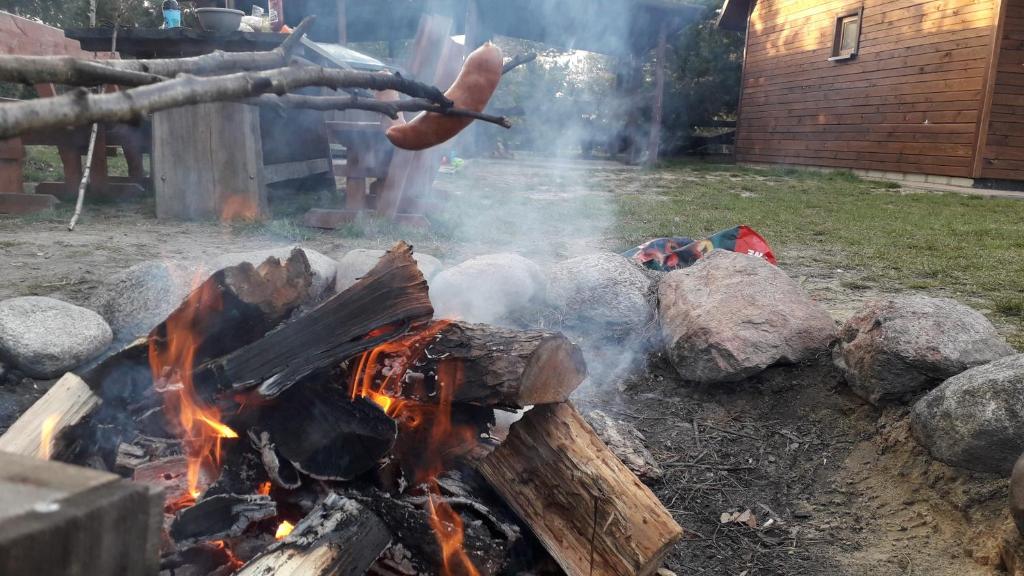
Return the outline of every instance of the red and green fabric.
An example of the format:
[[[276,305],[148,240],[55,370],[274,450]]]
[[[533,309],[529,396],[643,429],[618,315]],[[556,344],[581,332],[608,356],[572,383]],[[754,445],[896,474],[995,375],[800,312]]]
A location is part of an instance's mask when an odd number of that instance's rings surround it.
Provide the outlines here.
[[[697,240],[686,237],[672,237],[655,239],[622,254],[651,269],[662,271],[669,271],[690,266],[715,249],[723,249],[762,258],[774,265],[777,261],[770,247],[761,235],[748,226],[741,225],[713,234],[705,239]]]

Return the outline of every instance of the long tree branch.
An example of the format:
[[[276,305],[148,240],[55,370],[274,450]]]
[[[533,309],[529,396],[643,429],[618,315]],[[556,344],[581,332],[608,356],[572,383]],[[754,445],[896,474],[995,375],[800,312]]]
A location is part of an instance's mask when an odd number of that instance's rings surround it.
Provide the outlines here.
[[[212,102],[241,100],[267,93],[284,94],[291,90],[309,86],[321,86],[336,89],[359,88],[378,90],[392,89],[410,96],[429,100],[444,110],[452,107],[452,102],[437,88],[392,74],[362,72],[306,66],[298,66],[257,72],[248,72],[212,77],[180,76],[175,79],[113,93],[94,95],[82,88],[61,96],[9,103],[0,107],[0,138],[10,138],[30,131],[83,125],[98,122],[125,122],[156,111],[182,106]]]
[[[318,110],[338,110],[355,109],[376,112],[397,119],[400,112],[431,112],[452,116],[467,117],[509,128],[513,125],[510,120],[504,117],[452,107],[445,108],[430,100],[423,98],[417,98],[395,101],[382,101],[370,98],[351,96],[313,96],[289,94],[280,96],[266,95],[248,100],[247,103],[288,108],[300,108]]]
[[[92,86],[104,84],[115,84],[123,86],[140,86],[155,83],[180,74],[206,75],[220,73],[268,70],[287,66],[292,55],[301,44],[301,40],[316,19],[312,15],[304,19],[278,47],[271,51],[227,53],[219,51],[195,57],[168,59],[134,60],[81,60],[69,57],[29,56],[0,55],[0,81],[16,82],[29,84],[52,83],[79,86]]]

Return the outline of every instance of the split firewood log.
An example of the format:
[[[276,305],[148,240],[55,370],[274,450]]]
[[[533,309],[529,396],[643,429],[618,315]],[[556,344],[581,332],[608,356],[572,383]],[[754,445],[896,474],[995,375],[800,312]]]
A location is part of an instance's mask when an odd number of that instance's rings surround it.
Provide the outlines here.
[[[386,253],[372,270],[354,285],[328,300],[315,309],[255,342],[197,368],[193,376],[195,388],[203,399],[209,401],[222,394],[254,390],[264,398],[275,398],[304,377],[340,364],[359,353],[402,335],[412,324],[426,322],[433,314],[424,277],[418,269],[409,245],[401,242]]]
[[[682,529],[650,490],[614,456],[570,403],[538,406],[526,412],[522,419],[512,425],[507,438],[489,455],[477,462],[476,467],[504,500],[533,532],[567,574],[591,574],[599,576],[646,576],[658,569],[666,553],[682,537]]]
[[[336,493],[331,493],[311,512],[297,523],[290,534],[242,567],[236,576],[362,576],[381,552],[388,546],[392,536],[386,525],[373,513],[357,502]]]
[[[77,424],[99,406],[100,399],[83,379],[70,371],[60,379],[15,422],[0,438],[0,451],[30,456],[47,458],[55,452],[54,445],[59,443],[64,430]]]

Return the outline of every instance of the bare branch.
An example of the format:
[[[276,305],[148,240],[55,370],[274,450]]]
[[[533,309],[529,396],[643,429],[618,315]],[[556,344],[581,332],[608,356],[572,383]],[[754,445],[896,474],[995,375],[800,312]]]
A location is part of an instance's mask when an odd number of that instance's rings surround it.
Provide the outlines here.
[[[534,52],[529,52],[516,55],[503,65],[502,70],[502,75],[509,73],[511,71],[517,67],[535,60],[538,56],[538,54]]]
[[[362,72],[304,66],[210,77],[183,75],[175,79],[113,93],[94,95],[82,88],[61,96],[9,103],[0,107],[0,138],[7,138],[37,130],[84,125],[96,122],[125,122],[156,111],[182,106],[219,101],[235,101],[269,93],[281,94],[307,86],[321,86],[337,89],[364,88],[378,91],[392,89],[416,98],[424,98],[434,103],[441,110],[452,108],[452,102],[437,88],[392,74]]]
[[[311,16],[304,19],[278,47],[271,51],[228,53],[217,51],[210,54],[187,58],[140,60],[81,60],[69,57],[27,56],[0,55],[0,81],[17,82],[29,84],[42,83],[54,83],[79,86],[92,86],[104,84],[115,84],[125,86],[138,86],[155,83],[185,73],[199,75],[234,72],[267,70],[287,66],[292,55],[301,44],[302,37],[313,24],[315,17]]]
[[[445,108],[430,100],[422,98],[417,98],[395,101],[382,101],[370,98],[351,96],[313,96],[288,94],[280,96],[264,95],[246,102],[260,105],[321,110],[338,110],[355,109],[376,112],[397,120],[399,112],[430,112],[454,116],[467,117],[494,124],[511,129],[511,121],[503,117],[453,107]]]
[[[65,56],[60,57],[4,55],[0,59],[0,81],[15,82],[26,84],[51,83],[80,86],[93,86],[105,84],[114,84],[130,86],[150,84],[164,80],[163,77],[149,73],[106,66],[97,62],[77,59]]]

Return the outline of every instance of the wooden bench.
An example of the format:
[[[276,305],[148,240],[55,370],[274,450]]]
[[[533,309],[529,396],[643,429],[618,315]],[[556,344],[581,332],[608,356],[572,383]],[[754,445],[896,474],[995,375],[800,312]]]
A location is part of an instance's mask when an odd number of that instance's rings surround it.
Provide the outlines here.
[[[91,130],[88,126],[73,129],[38,132],[0,142],[0,214],[21,214],[52,208],[58,200],[74,200],[83,172],[82,156],[86,153]],[[94,154],[89,192],[96,197],[117,199],[140,194],[145,180],[142,155],[148,148],[148,139],[144,128],[123,124],[103,125],[97,136],[97,150],[103,152]],[[104,53],[96,54],[79,50],[77,42],[66,39],[62,30],[0,11],[0,53],[30,55],[66,55],[82,58],[107,57]],[[39,183],[33,195],[24,193],[24,147],[30,145],[57,146],[63,166],[64,181]],[[115,178],[108,175],[107,156],[116,153],[116,146],[124,151],[129,173],[128,178]],[[57,96],[58,88],[50,83],[34,86],[39,97]]]

